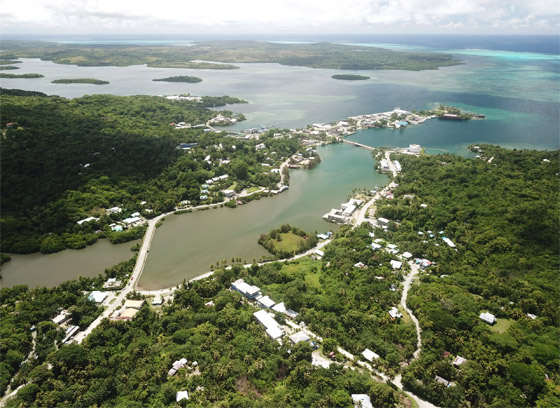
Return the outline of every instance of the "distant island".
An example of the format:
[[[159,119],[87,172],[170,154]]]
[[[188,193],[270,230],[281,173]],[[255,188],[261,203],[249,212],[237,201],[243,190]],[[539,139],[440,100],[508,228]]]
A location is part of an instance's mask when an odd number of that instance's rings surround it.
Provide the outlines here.
[[[193,83],[202,82],[202,79],[194,76],[172,76],[174,77],[170,77],[158,79],[153,79],[153,81],[177,82]]]
[[[4,66],[0,66],[0,70],[14,70],[19,69],[19,67],[8,65],[2,65]]]
[[[349,74],[339,74],[335,75],[332,75],[331,78],[338,80],[366,80],[371,78],[368,76],[359,75]]]
[[[0,73],[0,78],[12,79],[23,78],[40,78],[44,77],[44,75],[36,73],[18,74],[17,74]]]
[[[109,47],[101,47],[83,44],[55,44],[39,41],[23,41],[8,40],[2,42],[4,59],[29,58],[36,58],[61,64],[68,64],[82,66],[125,66],[145,64],[149,67],[160,67],[194,69],[234,69],[239,67],[227,64],[237,63],[275,63],[283,65],[327,69],[358,70],[430,70],[462,64],[450,55],[439,53],[399,52],[381,48],[327,43],[299,44],[282,44],[259,41],[203,41],[187,46],[152,46],[116,45]]]
[[[5,58],[0,58],[0,65],[10,65],[18,63],[22,63],[22,61],[9,59]]]
[[[103,85],[111,83],[108,81],[101,80],[90,78],[79,78],[77,79],[59,79],[51,81],[51,83],[60,84],[73,84],[77,83],[82,84],[88,84]]]

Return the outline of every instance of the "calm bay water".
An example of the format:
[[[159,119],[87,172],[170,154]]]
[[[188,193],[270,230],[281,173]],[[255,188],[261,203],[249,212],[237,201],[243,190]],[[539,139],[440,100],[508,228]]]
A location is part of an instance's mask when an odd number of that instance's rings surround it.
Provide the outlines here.
[[[384,44],[393,49],[450,52],[465,64],[431,71],[357,71],[372,78],[366,81],[335,81],[330,76],[342,71],[283,66],[276,64],[237,64],[241,69],[224,71],[151,68],[143,66],[119,67],[78,67],[31,59],[24,59],[16,73],[38,72],[46,76],[38,79],[0,79],[1,87],[34,90],[71,98],[93,93],[107,93],[119,95],[148,94],[153,95],[187,93],[198,95],[230,95],[249,100],[249,104],[228,106],[232,110],[244,113],[248,120],[229,129],[238,130],[263,125],[286,128],[302,127],[312,123],[333,121],[360,114],[387,111],[399,106],[408,110],[429,108],[439,103],[449,104],[486,115],[487,120],[456,123],[434,120],[403,130],[376,129],[360,131],[349,139],[373,146],[406,146],[414,142],[428,148],[428,152],[448,152],[466,155],[469,144],[490,143],[519,148],[556,149],[560,148],[560,60],[554,44],[527,40],[516,48],[508,37],[494,43],[481,39],[444,41],[440,38],[427,40],[379,38],[375,40],[341,38],[339,42],[359,42],[364,46]],[[240,257],[249,261],[267,253],[257,245],[258,235],[287,222],[311,230],[322,231],[333,227],[320,219],[321,215],[342,202],[354,187],[369,187],[383,184],[385,177],[373,173],[373,160],[367,151],[344,145],[334,145],[320,149],[324,162],[313,171],[296,171],[291,173],[291,190],[277,197],[261,200],[233,210],[221,209],[169,217],[156,234],[140,284],[148,289],[169,286],[205,271],[218,260]],[[51,285],[82,275],[95,276],[106,267],[130,257],[129,246],[120,249],[99,243],[82,251],[65,251],[58,254],[17,256],[3,267],[3,287],[26,282],[32,286]],[[99,86],[87,84],[51,84],[53,79],[90,77],[110,81],[109,85]],[[192,84],[153,82],[151,79],[178,75],[194,75],[203,78],[203,82]]]
[[[0,288],[25,284],[31,287],[38,287],[43,286],[52,287],[70,279],[74,279],[80,276],[93,277],[103,273],[104,269],[129,259],[134,255],[130,248],[135,242],[113,245],[105,240],[101,240],[83,250],[66,250],[58,253],[45,255],[38,253],[27,255],[10,255],[13,259],[2,266],[2,278],[0,282]]]
[[[387,176],[376,173],[373,168],[374,162],[369,151],[344,144],[337,144],[319,148],[319,153],[323,160],[313,171],[302,170],[292,171],[290,175],[290,189],[280,195],[252,202],[234,209],[224,208],[168,217],[162,226],[158,229],[150,249],[150,254],[139,283],[142,288],[157,289],[170,286],[208,271],[210,265],[225,259],[229,262],[232,257],[240,257],[248,262],[270,254],[256,243],[259,235],[286,223],[300,227],[309,232],[315,231],[322,232],[336,229],[335,225],[323,221],[321,216],[332,208],[336,208],[347,199],[353,188],[370,188],[383,185],[387,182]]]

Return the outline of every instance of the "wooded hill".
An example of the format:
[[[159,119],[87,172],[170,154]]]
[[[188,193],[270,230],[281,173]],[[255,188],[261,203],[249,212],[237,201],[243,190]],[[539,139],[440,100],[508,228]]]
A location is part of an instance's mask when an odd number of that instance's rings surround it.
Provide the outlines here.
[[[281,176],[260,165],[265,161],[273,166],[299,149],[299,141],[295,139],[275,139],[271,136],[263,136],[268,149],[256,152],[255,141],[243,141],[212,132],[204,132],[204,124],[219,113],[208,108],[243,102],[232,97],[203,97],[201,101],[171,100],[162,97],[94,95],[70,100],[33,92],[2,90],[2,181],[2,252],[28,253],[37,251],[52,252],[66,248],[83,248],[104,234],[93,234],[100,230],[110,235],[109,224],[136,211],[147,217],[171,210],[184,199],[199,204],[201,187],[207,179],[229,173],[226,188],[233,184],[242,189],[253,185],[265,187],[275,186]],[[121,205],[125,210],[119,215],[108,215],[106,209]],[[76,222],[91,215],[101,219],[79,226]],[[196,143],[189,151],[178,149],[180,143]],[[209,203],[224,201],[217,189]],[[176,129],[172,123],[191,123],[191,128]],[[243,120],[243,115],[225,111],[220,113]],[[269,160],[268,152],[277,151],[277,157]],[[231,160],[226,166],[220,162],[227,159]]]

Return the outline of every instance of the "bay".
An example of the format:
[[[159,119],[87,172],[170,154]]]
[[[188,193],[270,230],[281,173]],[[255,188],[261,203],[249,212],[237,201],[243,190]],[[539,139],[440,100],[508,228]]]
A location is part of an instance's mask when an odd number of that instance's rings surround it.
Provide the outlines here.
[[[18,285],[27,285],[32,288],[37,287],[53,287],[68,280],[77,278],[81,276],[88,277],[95,277],[103,273],[104,269],[134,257],[134,253],[130,249],[136,242],[113,245],[106,240],[100,240],[95,244],[80,250],[72,250],[68,249],[57,253],[47,255],[39,253],[24,255],[10,254],[12,260],[2,266],[1,271],[0,288]]]

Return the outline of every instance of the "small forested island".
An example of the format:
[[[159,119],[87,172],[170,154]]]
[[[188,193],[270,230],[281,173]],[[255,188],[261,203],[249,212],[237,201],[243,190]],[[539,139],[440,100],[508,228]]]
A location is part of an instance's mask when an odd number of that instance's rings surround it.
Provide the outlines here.
[[[17,74],[0,73],[0,78],[10,79],[27,78],[42,78],[45,76],[44,75],[36,73],[18,74]]]
[[[108,84],[111,82],[107,81],[90,78],[78,78],[76,79],[59,79],[51,81],[51,83],[60,84],[88,84],[103,85]]]
[[[272,230],[267,234],[262,234],[257,242],[271,253],[281,258],[287,258],[306,251],[314,247],[317,243],[317,239],[315,234],[310,234],[299,228],[290,226],[289,224],[285,224],[280,227]]]
[[[0,65],[0,71],[5,70],[14,70],[19,69],[19,67],[10,65]]]
[[[259,41],[201,41],[188,46],[152,46],[114,45],[110,47],[91,45],[59,44],[37,41],[22,42],[9,40],[2,42],[3,54],[6,58],[39,58],[61,64],[72,64],[82,66],[125,66],[143,64],[153,67],[223,69],[239,68],[228,64],[235,63],[278,63],[284,65],[317,68],[357,70],[384,70],[388,69],[407,70],[429,70],[441,67],[457,65],[462,63],[450,55],[439,53],[397,52],[388,49],[328,43],[300,44],[283,44]],[[199,61],[215,61],[227,64],[208,63]]]
[[[176,82],[178,82],[193,83],[202,82],[202,79],[198,77],[192,76],[172,76],[174,77],[170,77],[158,79],[153,79],[153,81]]]
[[[359,75],[349,74],[335,74],[337,75],[332,75],[331,78],[339,80],[366,80],[371,78],[368,76]]]

